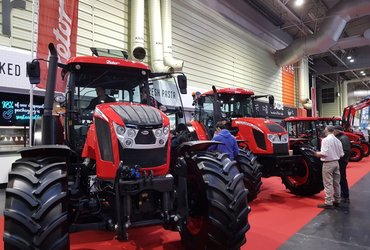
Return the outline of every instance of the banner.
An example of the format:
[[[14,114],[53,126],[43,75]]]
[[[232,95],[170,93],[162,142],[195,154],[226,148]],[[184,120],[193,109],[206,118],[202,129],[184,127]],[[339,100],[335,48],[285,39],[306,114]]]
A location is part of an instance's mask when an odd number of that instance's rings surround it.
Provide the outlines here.
[[[76,56],[77,23],[78,17],[78,0],[39,0],[38,40],[37,49],[37,58],[39,58],[48,60],[49,53],[48,48],[49,43],[53,43],[58,53],[58,63],[64,63],[71,57]],[[41,68],[40,83],[36,86],[39,88],[46,89],[47,73],[47,63],[43,61],[40,61],[40,70]],[[64,92],[66,87],[61,78],[61,69],[58,67],[57,76],[56,91]]]

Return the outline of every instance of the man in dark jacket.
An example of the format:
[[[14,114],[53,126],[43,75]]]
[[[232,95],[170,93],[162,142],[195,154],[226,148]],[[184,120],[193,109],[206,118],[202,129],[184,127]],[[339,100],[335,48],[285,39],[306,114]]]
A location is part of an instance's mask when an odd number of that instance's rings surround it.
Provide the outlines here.
[[[223,153],[228,153],[231,160],[234,160],[237,156],[239,152],[239,150],[237,142],[235,138],[226,128],[224,121],[218,121],[215,127],[215,135],[213,139],[214,141],[218,141],[224,143],[210,146],[209,149],[211,151],[217,151]]]
[[[115,100],[114,98],[109,96],[105,93],[105,89],[101,87],[97,87],[96,89],[97,97],[93,98],[90,102],[90,104],[85,108],[88,110],[94,110],[97,105],[102,103],[115,102]]]
[[[339,162],[341,179],[340,178],[341,194],[342,202],[347,203],[349,203],[349,192],[348,183],[346,177],[346,170],[351,153],[351,144],[349,138],[344,134],[342,126],[337,125],[337,126],[333,127],[335,128],[334,133],[337,138],[341,141],[344,153],[344,156],[340,158]]]

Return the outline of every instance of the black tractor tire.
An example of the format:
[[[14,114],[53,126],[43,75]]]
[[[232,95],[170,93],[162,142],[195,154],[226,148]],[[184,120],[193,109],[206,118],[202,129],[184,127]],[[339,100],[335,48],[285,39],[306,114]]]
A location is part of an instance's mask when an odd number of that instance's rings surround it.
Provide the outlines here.
[[[260,192],[261,191],[262,179],[261,181],[262,173],[261,166],[257,161],[257,157],[249,150],[239,149],[239,153],[237,159],[238,167],[240,172],[244,174],[244,178],[243,179],[245,187],[248,189],[248,202],[250,202],[254,200]]]
[[[350,162],[358,162],[362,160],[364,156],[364,152],[363,148],[359,145],[355,144],[351,144],[351,155],[349,159]]]
[[[247,189],[245,189],[243,181],[243,175],[239,172],[236,162],[230,160],[227,154],[214,153],[208,152],[197,152],[191,158],[187,160],[188,166],[187,180],[189,211],[189,216],[180,233],[182,241],[187,249],[239,249],[246,241],[245,233],[249,230],[248,215],[250,211],[247,201]]]
[[[296,165],[300,168],[299,171],[299,175],[295,176],[282,176],[282,182],[290,192],[296,195],[303,196],[311,196],[321,192],[324,188],[323,186],[322,173],[322,163],[319,158],[314,156],[314,149],[308,145],[297,145],[294,150],[294,152],[299,152],[302,156],[301,161]]]
[[[361,141],[361,146],[364,152],[364,157],[368,157],[370,154],[370,143],[366,141]]]
[[[4,216],[4,248],[7,249],[69,249],[69,239],[67,215],[67,167],[65,161],[58,157],[39,157],[37,158],[22,158],[13,163],[11,172],[9,174],[9,179],[6,191],[6,196]]]

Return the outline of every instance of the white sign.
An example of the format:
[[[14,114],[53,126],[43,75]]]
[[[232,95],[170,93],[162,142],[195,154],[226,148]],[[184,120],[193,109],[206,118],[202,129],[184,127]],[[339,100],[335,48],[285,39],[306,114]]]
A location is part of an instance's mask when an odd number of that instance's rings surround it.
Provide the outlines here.
[[[175,82],[171,79],[172,80],[169,79],[165,80],[158,80],[153,82],[153,85],[150,86],[150,96],[154,97],[158,102],[165,106],[167,106],[180,107],[181,105],[179,93]]]
[[[31,52],[12,48],[8,47],[0,46],[0,87],[16,88],[21,89],[30,89],[30,83],[28,78],[26,75],[26,62],[31,60]]]

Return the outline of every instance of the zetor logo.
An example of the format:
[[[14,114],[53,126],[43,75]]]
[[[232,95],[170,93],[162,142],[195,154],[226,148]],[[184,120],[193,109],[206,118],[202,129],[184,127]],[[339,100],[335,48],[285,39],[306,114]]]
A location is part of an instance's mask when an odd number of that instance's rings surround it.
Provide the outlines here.
[[[59,56],[60,56],[66,60],[71,57],[71,49],[70,51],[71,43],[71,38],[72,29],[71,31],[72,22],[71,18],[68,16],[64,8],[64,0],[60,0],[59,3],[59,13],[58,24],[58,28],[53,28],[53,32],[57,41],[59,42],[56,46],[57,51]]]
[[[108,60],[106,60],[106,64],[117,65],[119,64],[119,62]]]

